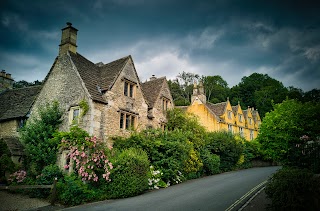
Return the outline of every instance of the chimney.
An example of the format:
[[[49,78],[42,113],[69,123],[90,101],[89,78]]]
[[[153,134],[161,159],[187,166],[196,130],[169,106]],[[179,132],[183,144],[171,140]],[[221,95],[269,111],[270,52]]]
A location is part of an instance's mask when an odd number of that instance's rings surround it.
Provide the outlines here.
[[[59,49],[59,55],[65,54],[69,51],[76,53],[77,51],[77,47],[76,43],[77,39],[77,32],[78,30],[76,28],[72,27],[72,23],[68,22],[67,23],[67,27],[63,28],[62,31],[61,43]]]
[[[154,76],[156,75],[152,75],[152,78],[151,76],[150,81],[157,79],[158,78]]]
[[[6,77],[6,73],[5,70],[3,70],[0,72],[0,76]]]
[[[6,78],[11,79],[12,79],[11,76],[11,74],[7,73],[6,76]]]

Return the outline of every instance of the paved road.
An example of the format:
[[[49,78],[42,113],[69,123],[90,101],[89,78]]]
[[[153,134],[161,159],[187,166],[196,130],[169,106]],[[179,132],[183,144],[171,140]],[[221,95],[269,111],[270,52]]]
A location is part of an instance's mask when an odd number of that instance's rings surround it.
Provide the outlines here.
[[[164,211],[173,210],[193,211],[196,210],[225,210],[244,195],[265,180],[280,167],[263,167],[261,168],[255,168],[225,173],[188,181],[168,188],[149,192],[139,196],[124,199],[110,200],[69,208],[65,210],[91,210],[95,211],[114,210],[153,210],[166,210]]]

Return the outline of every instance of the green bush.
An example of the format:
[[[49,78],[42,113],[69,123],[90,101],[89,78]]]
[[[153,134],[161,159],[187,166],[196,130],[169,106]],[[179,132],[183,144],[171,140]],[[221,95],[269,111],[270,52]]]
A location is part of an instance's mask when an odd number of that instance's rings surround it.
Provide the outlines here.
[[[72,205],[72,206],[95,200],[100,197],[101,192],[90,189],[88,185],[83,182],[80,178],[73,174],[71,175],[65,175],[64,178],[57,182],[57,189],[58,197],[57,197],[60,203],[67,205]]]
[[[123,138],[119,137],[114,139],[114,148],[119,149],[125,149],[134,146],[137,148],[143,149],[147,154],[151,164],[157,169],[161,170],[163,172],[162,179],[165,183],[172,184],[180,183],[184,180],[184,176],[185,172],[186,162],[190,157],[190,150],[192,150],[192,144],[188,143],[188,139],[186,133],[180,130],[171,131],[167,131],[163,132],[159,130],[148,130],[140,133],[134,134],[128,138]]]
[[[210,175],[217,174],[221,171],[219,170],[220,164],[220,159],[219,155],[213,154],[206,148],[201,151],[201,157],[203,164],[203,170],[206,175]]]
[[[50,164],[52,165],[47,166],[42,170],[41,174],[36,177],[35,184],[40,185],[52,185],[54,181],[55,178],[59,179],[64,177],[63,176],[62,172],[58,166],[56,165]],[[40,198],[47,198],[50,194],[51,191],[48,189],[35,189],[30,192],[30,196]]]
[[[3,139],[0,139],[0,183],[6,183],[5,172],[13,172],[15,168],[15,165],[11,159],[11,154],[6,143]]]
[[[220,157],[220,169],[223,171],[228,171],[233,170],[236,166],[244,149],[242,141],[237,139],[233,134],[226,132],[211,132],[207,134],[206,143],[206,148],[213,154],[219,155]]]
[[[148,181],[148,174],[150,165],[147,154],[141,149],[129,148],[115,154],[116,155],[112,158],[112,162],[114,166],[110,174],[111,182],[106,184],[104,190],[109,198],[123,198],[133,196],[140,194],[149,188]]]
[[[20,131],[21,138],[22,142],[25,146],[27,156],[25,160],[24,160],[29,173],[34,175],[38,175],[45,166],[56,163],[56,156],[58,149],[57,149],[59,142],[52,140],[54,134],[57,130],[62,121],[61,120],[62,113],[58,104],[59,103],[55,102],[49,105],[48,103],[44,108],[38,110],[38,116],[32,119],[28,120],[26,124]]]
[[[281,169],[272,176],[267,185],[265,190],[267,195],[272,201],[272,208],[275,210],[320,210],[319,197],[320,199],[320,187],[319,178],[314,178],[312,172],[308,170],[304,169],[305,170],[294,168],[285,168]]]

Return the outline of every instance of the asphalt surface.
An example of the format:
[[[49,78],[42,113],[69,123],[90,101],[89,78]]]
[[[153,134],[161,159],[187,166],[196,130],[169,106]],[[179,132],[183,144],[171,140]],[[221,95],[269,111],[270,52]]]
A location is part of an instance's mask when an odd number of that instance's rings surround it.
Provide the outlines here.
[[[103,201],[69,208],[64,210],[92,210],[96,211],[113,210],[164,210],[181,210],[185,211],[194,210],[236,210],[237,206],[241,205],[241,202],[245,203],[245,198],[243,197],[254,190],[272,175],[279,167],[263,167],[259,168],[254,168],[220,174],[193,180],[188,181],[168,188],[149,192],[138,196],[124,199],[110,200]]]

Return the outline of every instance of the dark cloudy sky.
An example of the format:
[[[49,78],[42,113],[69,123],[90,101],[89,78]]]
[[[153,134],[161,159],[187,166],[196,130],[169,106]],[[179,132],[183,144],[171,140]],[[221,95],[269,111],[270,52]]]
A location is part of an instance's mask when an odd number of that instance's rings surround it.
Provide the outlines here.
[[[58,45],[60,44],[61,28],[65,27],[67,21],[72,22],[74,27],[78,29],[78,52],[95,63],[101,61],[106,63],[130,54],[133,58],[140,78],[144,81],[153,74],[171,79],[183,71],[196,73],[200,75],[221,75],[228,83],[230,87],[239,83],[243,76],[248,76],[254,72],[263,73],[283,82],[285,86],[294,86],[307,91],[313,88],[320,88],[320,2],[307,0],[217,0],[213,1],[205,0],[190,1],[186,0],[87,0],[83,1],[67,0],[1,0],[0,7],[0,68],[12,74],[15,79],[31,81],[44,79],[58,53]]]

